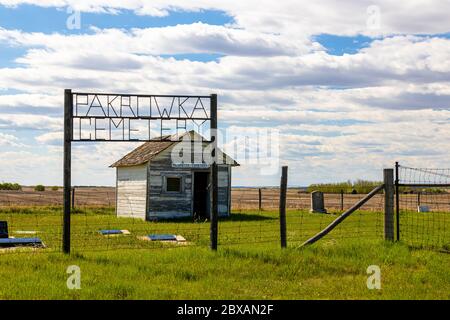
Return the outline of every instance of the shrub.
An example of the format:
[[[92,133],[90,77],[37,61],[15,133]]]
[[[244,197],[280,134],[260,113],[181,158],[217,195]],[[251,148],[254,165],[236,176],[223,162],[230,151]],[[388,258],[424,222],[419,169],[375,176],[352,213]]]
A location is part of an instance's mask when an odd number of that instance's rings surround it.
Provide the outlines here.
[[[348,182],[333,183],[313,184],[308,187],[307,191],[309,192],[316,191],[320,191],[324,193],[340,193],[341,191],[345,193],[358,194],[366,194],[373,190],[376,187],[382,184],[382,182],[371,181],[363,180],[356,180],[355,182],[347,181]]]
[[[326,193],[340,193],[342,189],[344,193],[351,193],[352,191],[352,183],[349,181],[345,182],[337,183],[332,183],[314,184],[309,186],[307,190],[308,192],[319,191]]]
[[[366,194],[370,192],[375,188],[380,185],[384,183],[375,181],[360,180],[356,180],[358,181],[354,182],[353,187],[357,192],[359,194]]]
[[[59,189],[59,187],[58,186],[54,186],[50,189],[53,191],[58,191]]]
[[[39,191],[40,192],[45,191],[45,187],[42,185],[36,185],[34,189],[35,191]]]
[[[21,186],[19,184],[15,183],[0,183],[0,190],[21,190]]]

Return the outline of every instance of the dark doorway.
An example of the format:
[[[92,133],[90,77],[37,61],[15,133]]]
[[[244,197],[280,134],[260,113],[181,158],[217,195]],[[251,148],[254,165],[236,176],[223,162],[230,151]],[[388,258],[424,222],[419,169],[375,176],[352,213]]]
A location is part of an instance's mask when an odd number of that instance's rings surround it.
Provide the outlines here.
[[[208,192],[209,172],[194,172],[194,184],[193,207],[193,215],[195,219],[204,219],[209,217],[208,210],[208,204],[209,196]]]

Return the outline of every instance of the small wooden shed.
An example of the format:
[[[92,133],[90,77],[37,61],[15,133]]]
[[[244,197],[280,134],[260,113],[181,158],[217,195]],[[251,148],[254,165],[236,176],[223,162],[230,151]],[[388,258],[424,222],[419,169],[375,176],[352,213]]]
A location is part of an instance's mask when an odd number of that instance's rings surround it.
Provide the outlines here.
[[[193,154],[199,151],[198,148],[190,148],[192,162],[186,163],[174,163],[172,152],[177,145],[182,142],[184,135],[175,141],[172,135],[161,139],[159,138],[145,143],[126,155],[110,166],[116,168],[116,213],[118,217],[132,217],[147,220],[187,217],[209,218],[211,193],[210,165],[201,160],[196,163],[194,159],[204,159],[201,155]],[[218,210],[220,216],[229,216],[231,207],[231,168],[240,165],[220,150],[217,155],[224,160],[218,166]],[[193,130],[186,133],[192,141],[201,141],[202,149],[211,144]]]

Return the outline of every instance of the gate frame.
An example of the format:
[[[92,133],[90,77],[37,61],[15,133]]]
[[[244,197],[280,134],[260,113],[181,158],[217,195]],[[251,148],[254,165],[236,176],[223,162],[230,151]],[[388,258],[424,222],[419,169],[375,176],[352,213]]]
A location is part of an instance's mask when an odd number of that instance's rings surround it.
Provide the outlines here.
[[[64,190],[63,195],[63,232],[62,239],[63,243],[62,247],[65,254],[70,254],[71,248],[71,158],[72,142],[78,141],[83,142],[87,141],[73,139],[73,94],[90,95],[105,95],[100,93],[86,93],[72,92],[72,89],[65,89],[64,94],[64,146],[63,169]],[[171,95],[167,96],[157,95],[148,95],[148,97],[163,97],[174,98],[178,97],[189,98],[210,98],[210,115],[203,119],[210,122],[210,140],[213,144],[212,153],[212,162],[210,166],[212,181],[212,195],[210,218],[210,248],[215,251],[217,250],[218,240],[218,187],[217,150],[217,140],[218,135],[217,130],[217,94],[212,94],[209,96],[191,96],[187,95],[183,96]],[[164,113],[158,117],[152,117],[147,120],[192,120],[192,118],[186,117],[163,117]],[[109,94],[119,96],[133,96],[142,97],[142,95],[137,94]],[[94,138],[91,142],[113,142],[115,141],[102,140]],[[137,141],[128,139],[120,141],[136,142]],[[151,142],[151,140],[146,140],[142,139],[141,142]],[[123,120],[127,117],[116,117]]]

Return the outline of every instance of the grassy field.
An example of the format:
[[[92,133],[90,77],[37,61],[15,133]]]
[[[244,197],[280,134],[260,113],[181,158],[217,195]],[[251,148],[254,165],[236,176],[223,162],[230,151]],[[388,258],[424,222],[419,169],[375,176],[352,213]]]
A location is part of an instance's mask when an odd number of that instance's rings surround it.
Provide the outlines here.
[[[192,221],[192,219],[184,219],[149,222],[131,218],[117,218],[114,213],[114,208],[99,208],[75,209],[72,214],[71,234],[72,246],[75,251],[82,252],[86,250],[107,250],[115,248],[159,248],[160,244],[139,240],[140,237],[150,234],[174,234],[181,235],[187,239],[189,245],[205,247],[209,245],[209,221]],[[279,220],[277,211],[257,211],[246,210],[239,212],[235,212],[228,218],[221,219],[220,224],[219,243],[231,245],[278,242],[279,236]],[[46,251],[59,251],[61,246],[62,219],[60,207],[28,207],[16,208],[0,208],[0,220],[8,221],[11,236],[24,237],[23,232],[34,231],[43,241],[47,247]],[[382,214],[371,211],[362,211],[351,216],[329,236],[332,241],[344,238],[382,239]],[[338,216],[334,214],[312,214],[307,211],[289,210],[287,214],[288,240],[291,244],[299,245],[322,229]],[[107,237],[100,235],[99,230],[124,229],[131,231],[131,236]]]
[[[278,221],[276,212],[242,212],[220,222],[219,250],[215,253],[208,250],[209,223],[205,222],[179,221],[144,222],[132,219],[116,219],[111,209],[100,208],[78,211],[73,217],[73,255],[67,256],[60,253],[61,221],[61,208],[18,208],[0,209],[0,220],[8,220],[12,236],[18,231],[38,231],[48,248],[14,253],[0,252],[0,299],[450,299],[450,255],[425,249],[413,249],[401,243],[392,244],[382,241],[382,215],[374,212],[358,212],[332,233],[314,246],[300,249],[299,244],[334,219],[335,215],[316,215],[301,211],[288,211],[288,249],[280,250],[278,242]],[[174,233],[183,235],[188,241],[188,245],[162,245],[140,240],[136,237],[150,233]],[[366,269],[370,265],[377,265],[381,268],[382,290],[369,290],[366,285],[367,277]],[[68,265],[78,265],[81,269],[81,290],[69,290],[66,286]],[[98,229],[129,229],[133,235],[107,238],[98,234]]]

